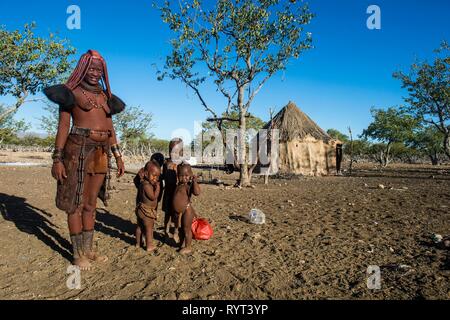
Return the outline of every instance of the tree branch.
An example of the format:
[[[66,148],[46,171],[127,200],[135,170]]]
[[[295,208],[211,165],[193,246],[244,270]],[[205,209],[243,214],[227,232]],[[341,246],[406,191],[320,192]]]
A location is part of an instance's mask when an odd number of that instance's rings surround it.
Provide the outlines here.
[[[228,117],[217,117],[213,118],[209,118],[205,119],[209,122],[224,121],[240,122],[239,121],[241,120]],[[253,116],[248,114],[244,116],[247,118],[253,118]]]
[[[201,102],[204,107],[206,111],[210,112],[214,117],[217,117],[217,115],[206,103],[199,91],[197,87],[195,86],[183,76],[181,76],[181,78],[195,93]]]
[[[254,98],[258,93],[267,81],[272,75],[270,72],[260,83],[256,89],[252,91],[246,104],[245,103],[245,108],[248,108],[253,100]]]
[[[26,100],[22,103],[35,102],[42,101],[45,99],[42,97],[38,98],[32,99]]]

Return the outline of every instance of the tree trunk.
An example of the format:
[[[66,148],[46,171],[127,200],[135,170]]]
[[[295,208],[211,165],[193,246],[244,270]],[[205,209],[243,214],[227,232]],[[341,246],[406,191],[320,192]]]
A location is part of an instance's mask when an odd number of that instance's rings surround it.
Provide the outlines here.
[[[253,164],[249,166],[248,171],[248,179],[249,185],[250,185],[252,181],[252,177],[254,169],[256,168],[257,164]]]
[[[0,115],[0,123],[5,120],[8,116],[16,112],[24,103],[26,98],[28,97],[28,93],[27,92],[23,92],[23,95],[19,97],[13,107],[11,107],[7,109],[1,114]]]
[[[444,152],[449,159],[450,159],[450,130],[447,130],[444,137]]]
[[[245,111],[240,110],[239,133],[238,146],[238,150],[241,154],[237,157],[240,159],[240,173],[239,184],[242,188],[250,185],[247,159],[246,144],[246,124]]]
[[[388,143],[386,148],[383,152],[382,157],[382,167],[387,167],[387,164],[388,166],[390,160],[389,159],[390,150],[391,146],[391,143]]]
[[[429,154],[430,159],[432,163],[432,165],[438,165],[439,163],[438,158],[436,152],[432,153],[434,154]]]
[[[264,184],[267,185],[269,184],[269,175],[267,172],[264,176]]]
[[[245,86],[239,87],[238,96],[239,118],[239,127],[238,150],[238,159],[240,159],[240,171],[239,186],[244,187],[250,185],[249,176],[248,166],[247,162],[246,141],[246,119],[245,115],[247,110],[244,107],[244,98]]]
[[[352,171],[354,159],[353,152],[353,139],[351,127],[349,125],[348,129],[350,138],[350,159],[349,170],[349,174],[352,175]]]

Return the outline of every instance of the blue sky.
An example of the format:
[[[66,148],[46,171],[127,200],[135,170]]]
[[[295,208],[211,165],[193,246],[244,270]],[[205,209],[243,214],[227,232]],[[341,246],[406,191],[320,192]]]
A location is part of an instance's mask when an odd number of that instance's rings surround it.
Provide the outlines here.
[[[450,41],[450,0],[338,0],[310,0],[310,8],[317,15],[307,30],[313,33],[315,48],[307,52],[298,60],[293,60],[286,71],[275,75],[266,85],[255,99],[250,111],[267,121],[269,107],[279,110],[291,99],[324,129],[335,128],[344,132],[349,125],[357,135],[371,122],[370,110],[372,106],[385,108],[401,104],[405,92],[401,89],[399,81],[392,78],[392,73],[398,69],[407,70],[415,58],[428,59],[443,39]],[[61,37],[68,38],[77,50],[77,57],[90,48],[98,50],[107,60],[111,85],[114,93],[121,97],[128,105],[141,105],[145,110],[153,113],[155,126],[152,130],[158,137],[168,139],[176,128],[184,128],[193,132],[194,121],[202,121],[208,116],[193,93],[178,81],[167,80],[160,82],[156,80],[156,71],[154,65],[162,66],[165,56],[169,51],[168,41],[171,35],[166,25],[161,21],[157,11],[151,7],[152,0],[112,1],[60,1],[4,1],[0,2],[0,23],[10,30],[21,28],[24,23],[35,21],[37,25],[37,33],[43,35],[57,31]],[[32,123],[34,131],[40,132],[38,118],[43,114],[42,103],[25,104],[16,116]],[[374,4],[381,8],[382,30],[370,30],[366,27],[367,7]],[[81,30],[70,30],[66,29],[67,6],[77,4],[81,10]],[[211,90],[206,96],[212,104],[223,101]],[[0,102],[9,103],[10,99],[0,96]]]

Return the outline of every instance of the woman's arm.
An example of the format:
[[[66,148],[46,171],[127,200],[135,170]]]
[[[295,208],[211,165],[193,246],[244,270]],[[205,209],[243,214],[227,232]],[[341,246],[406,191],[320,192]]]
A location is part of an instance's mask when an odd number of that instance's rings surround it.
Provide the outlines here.
[[[124,175],[125,171],[124,163],[120,151],[115,153],[114,148],[118,148],[117,139],[116,135],[111,116],[109,116],[108,119],[109,126],[111,133],[110,139],[109,140],[115,159],[116,159],[117,169],[118,170],[117,177],[120,177]]]
[[[62,183],[67,176],[63,162],[63,150],[67,140],[69,134],[70,124],[70,120],[71,116],[70,112],[60,110],[59,115],[59,119],[57,133],[55,141],[55,149],[52,156],[53,161],[52,172],[52,176],[57,180]]]
[[[70,124],[70,120],[71,116],[70,112],[60,110],[59,115],[59,119],[57,132],[55,142],[55,148],[62,149],[63,149],[67,140],[67,138],[69,134]]]

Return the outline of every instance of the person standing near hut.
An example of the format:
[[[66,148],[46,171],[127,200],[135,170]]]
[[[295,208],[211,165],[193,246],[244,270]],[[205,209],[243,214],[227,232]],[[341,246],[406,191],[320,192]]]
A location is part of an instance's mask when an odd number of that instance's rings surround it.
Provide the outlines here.
[[[111,160],[110,150],[115,158],[118,170],[117,177],[123,176],[125,170],[120,149],[117,140],[111,116],[124,110],[125,106],[124,102],[111,93],[106,63],[97,51],[91,50],[82,55],[76,67],[66,83],[45,88],[44,92],[48,99],[59,105],[59,121],[53,156],[52,176],[57,180],[56,206],[67,213],[69,231],[73,249],[73,264],[78,266],[82,270],[90,270],[93,262],[105,262],[107,258],[96,253],[93,248],[96,202],[99,196],[104,203],[109,199],[108,188],[110,178]],[[70,129],[71,118],[74,125]]]

